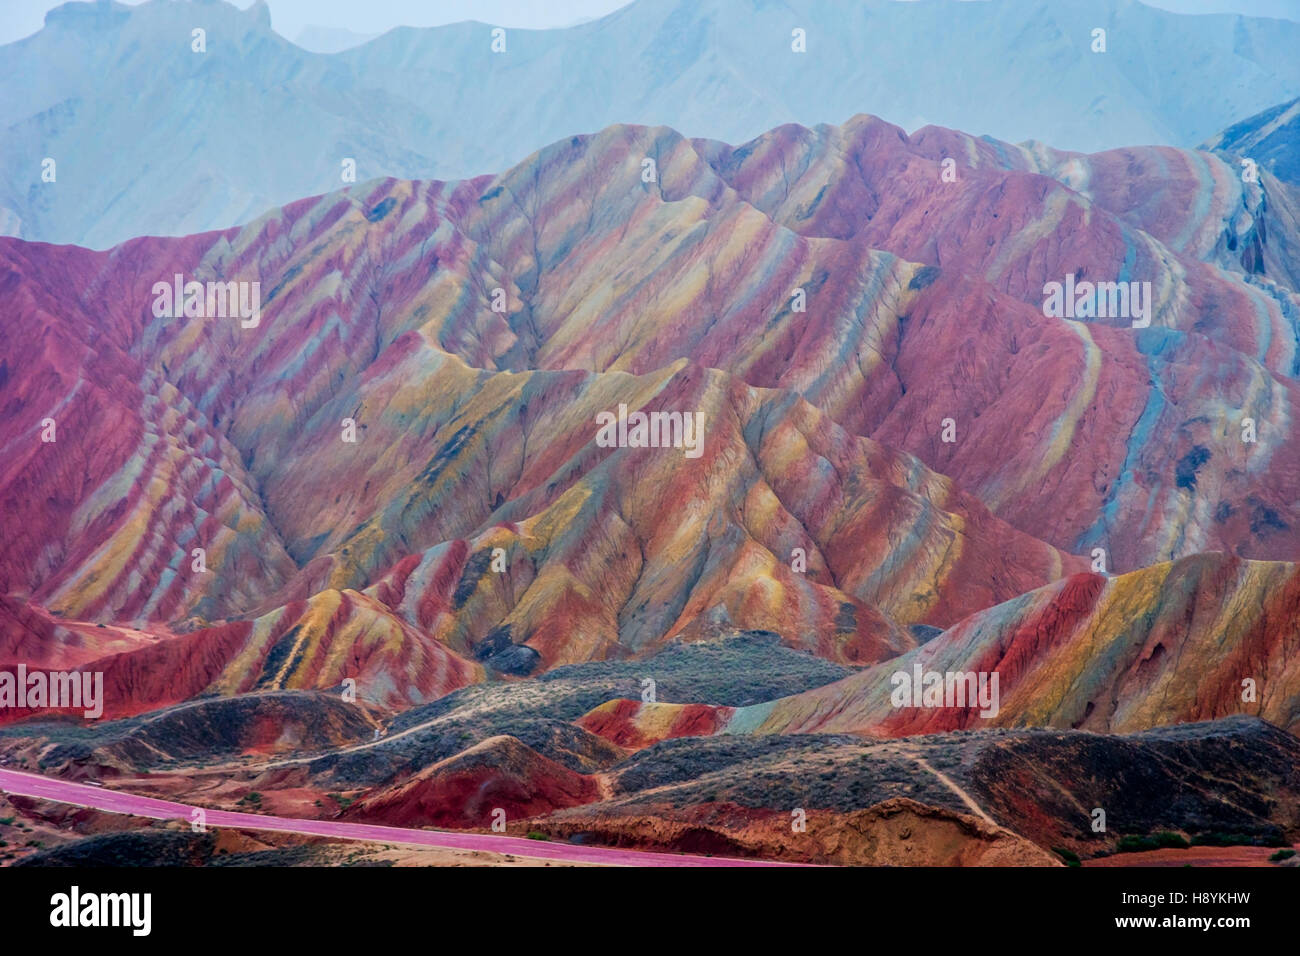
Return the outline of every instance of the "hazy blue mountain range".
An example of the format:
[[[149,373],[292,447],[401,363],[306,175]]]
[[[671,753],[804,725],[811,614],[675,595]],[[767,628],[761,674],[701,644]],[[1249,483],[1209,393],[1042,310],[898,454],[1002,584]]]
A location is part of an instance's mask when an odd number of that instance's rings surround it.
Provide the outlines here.
[[[364,34],[354,32],[344,28],[310,25],[299,32],[294,40],[297,45],[309,51],[320,53],[334,53],[360,45],[375,37],[377,33]]]
[[[1234,125],[1208,141],[1204,148],[1224,151],[1238,156],[1249,157],[1281,179],[1300,184],[1300,98],[1271,108]]]
[[[1093,150],[1132,144],[1194,145],[1247,116],[1300,95],[1300,24],[1285,20],[1173,14],[1130,0],[991,0],[987,3],[817,0],[640,0],[604,18],[561,30],[507,30],[505,54],[492,53],[491,25],[464,23],[428,29],[398,28],[358,47],[331,54],[310,53],[273,32],[264,4],[242,11],[223,3],[155,1],[138,5],[70,3],[51,11],[41,32],[0,50],[0,233],[101,248],[138,234],[182,234],[239,223],[277,204],[340,187],[341,160],[355,158],[358,177],[457,178],[505,168],[555,139],[621,122],[669,125],[686,134],[740,142],[783,122],[838,123],[867,111],[911,129],[933,123],[1013,141],[1035,138],[1064,149]],[[191,51],[191,30],[206,29],[207,52]],[[1092,53],[1093,29],[1106,29],[1107,53]],[[791,52],[795,28],[807,31],[807,53]],[[55,159],[56,182],[41,182],[43,158]]]

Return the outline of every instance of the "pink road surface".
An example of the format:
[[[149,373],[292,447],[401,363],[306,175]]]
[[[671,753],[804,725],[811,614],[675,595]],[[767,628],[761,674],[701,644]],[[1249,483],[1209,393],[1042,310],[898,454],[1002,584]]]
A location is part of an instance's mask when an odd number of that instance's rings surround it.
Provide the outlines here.
[[[663,867],[774,866],[791,865],[764,861],[659,853],[546,842],[499,835],[416,829],[332,821],[287,818],[203,808],[206,826],[212,826],[313,835],[337,839],[360,840],[462,850],[474,850],[556,861],[612,865]],[[0,791],[96,809],[157,819],[181,819],[189,823],[193,807],[171,801],[0,768]]]

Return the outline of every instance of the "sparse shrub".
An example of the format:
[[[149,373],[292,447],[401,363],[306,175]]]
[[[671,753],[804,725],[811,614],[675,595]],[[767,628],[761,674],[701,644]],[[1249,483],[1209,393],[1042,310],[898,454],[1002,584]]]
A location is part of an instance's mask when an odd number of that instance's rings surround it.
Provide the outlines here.
[[[1240,846],[1287,847],[1291,845],[1279,831],[1266,834],[1249,834],[1212,831],[1193,836],[1191,842],[1193,846],[1212,846],[1219,847]]]
[[[1067,848],[1059,847],[1052,847],[1053,851],[1061,857],[1067,866],[1076,867],[1081,866],[1081,860],[1075,852]]]
[[[1117,852],[1138,852],[1157,849],[1157,844],[1149,837],[1130,834],[1121,836],[1116,847]]]
[[[1151,835],[1143,836],[1130,834],[1121,836],[1116,848],[1117,852],[1136,852],[1160,849],[1186,849],[1191,845],[1184,837],[1177,833],[1170,831],[1159,831]]]
[[[1237,834],[1232,834],[1219,831],[1196,834],[1192,838],[1192,846],[1213,846],[1220,847],[1240,845],[1250,843],[1250,838]]]
[[[1296,852],[1294,849],[1282,849],[1272,854],[1269,858],[1269,862],[1280,862],[1295,856]]]

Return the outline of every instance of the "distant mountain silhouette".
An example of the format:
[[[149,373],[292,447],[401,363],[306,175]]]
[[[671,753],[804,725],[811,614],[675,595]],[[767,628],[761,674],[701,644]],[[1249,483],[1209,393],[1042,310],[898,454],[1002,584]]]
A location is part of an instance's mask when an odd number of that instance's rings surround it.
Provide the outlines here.
[[[139,5],[69,3],[50,12],[41,32],[0,49],[0,231],[25,238],[105,247],[140,234],[184,234],[236,224],[300,197],[340,187],[342,160],[355,158],[358,182],[380,176],[450,179],[503,170],[551,141],[618,123],[664,124],[687,134],[740,142],[782,123],[839,123],[866,111],[910,129],[933,123],[1015,142],[1032,138],[1077,151],[1141,144],[1193,145],[1241,118],[1300,94],[1300,24],[1283,20],[1171,14],[1130,0],[993,0],[987,3],[812,0],[640,0],[601,19],[559,30],[506,30],[504,54],[491,52],[492,26],[474,23],[391,31],[361,46],[328,55],[306,51],[272,31],[267,7],[154,1]],[[1106,30],[1106,53],[1092,53],[1094,29]],[[191,33],[206,30],[206,53],[192,52]],[[795,29],[806,31],[807,53],[791,51]],[[40,179],[45,157],[56,162],[56,182]]]

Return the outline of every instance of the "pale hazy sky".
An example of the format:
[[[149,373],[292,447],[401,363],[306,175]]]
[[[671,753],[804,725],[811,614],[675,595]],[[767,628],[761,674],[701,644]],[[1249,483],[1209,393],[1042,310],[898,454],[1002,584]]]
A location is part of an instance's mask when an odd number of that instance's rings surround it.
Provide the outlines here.
[[[305,26],[337,27],[363,34],[378,34],[398,26],[431,26],[468,20],[477,20],[505,26],[536,28],[567,26],[579,21],[604,15],[626,4],[630,0],[268,0],[273,26],[283,36],[294,40]],[[65,0],[0,0],[0,43],[7,43],[38,31],[48,10],[61,4]],[[235,6],[247,9],[254,0],[232,0]],[[118,0],[134,5],[143,0]]]
[[[274,28],[286,38],[295,39],[306,26],[343,28],[359,34],[379,34],[397,26],[430,26],[472,19],[497,25],[530,28],[566,26],[605,14],[624,5],[629,0],[268,0]],[[1187,13],[1237,12],[1253,15],[1281,17],[1300,21],[1300,0],[1143,0],[1150,5]],[[63,0],[0,0],[0,45],[39,31],[46,12]],[[232,0],[238,7],[248,7],[254,0]],[[122,0],[131,4],[142,0]]]

